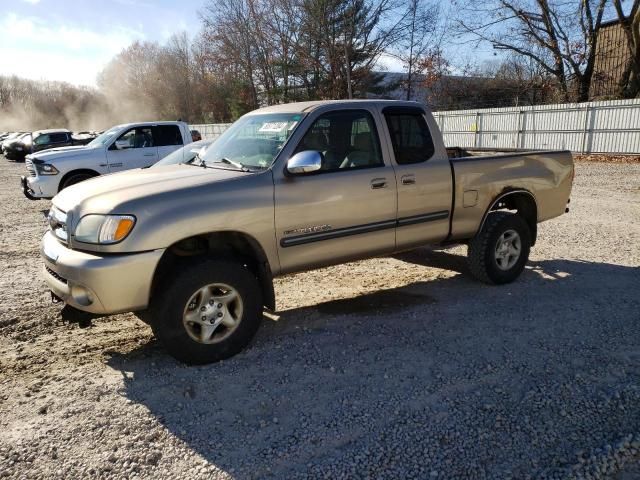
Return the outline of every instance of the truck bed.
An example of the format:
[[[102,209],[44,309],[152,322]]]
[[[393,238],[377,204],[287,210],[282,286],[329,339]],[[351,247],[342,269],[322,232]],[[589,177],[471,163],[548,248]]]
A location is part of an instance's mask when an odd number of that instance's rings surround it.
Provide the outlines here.
[[[537,207],[537,221],[541,222],[558,216],[564,213],[570,197],[574,169],[571,151],[526,151],[524,152],[450,158],[454,186],[453,210],[450,239],[468,239],[477,232],[485,213],[494,199],[504,192],[524,190],[534,195]]]

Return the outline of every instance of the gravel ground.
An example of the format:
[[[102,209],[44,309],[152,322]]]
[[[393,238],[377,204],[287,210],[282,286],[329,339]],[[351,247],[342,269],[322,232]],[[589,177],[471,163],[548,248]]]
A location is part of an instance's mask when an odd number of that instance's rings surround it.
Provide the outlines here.
[[[38,246],[48,202],[28,202],[18,191],[17,178],[24,166],[3,161],[0,167],[0,257],[3,268],[0,286],[0,478],[505,478],[640,478],[640,164],[579,163],[570,214],[540,225],[539,239],[525,273],[515,284],[499,287],[484,286],[470,278],[465,266],[465,248],[427,249],[290,276],[277,281],[279,316],[265,321],[250,349],[232,359],[210,366],[186,367],[169,358],[153,338],[149,328],[129,314],[95,320],[88,328],[60,321],[39,276]]]

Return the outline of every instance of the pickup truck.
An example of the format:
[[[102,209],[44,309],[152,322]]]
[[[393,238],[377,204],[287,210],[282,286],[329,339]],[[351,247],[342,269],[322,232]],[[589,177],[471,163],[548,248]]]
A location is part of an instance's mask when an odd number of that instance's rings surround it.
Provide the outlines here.
[[[191,134],[187,124],[183,122],[141,122],[114,126],[101,134],[85,146],[67,146],[27,155],[25,160],[27,175],[20,178],[24,195],[31,200],[35,200],[52,198],[60,191],[69,186],[99,175],[150,166],[170,153],[191,142]]]
[[[194,365],[228,358],[242,350],[256,333],[266,309],[275,311],[274,276],[405,250],[421,245],[467,243],[469,271],[483,282],[502,285],[518,278],[537,239],[537,223],[559,216],[567,210],[574,173],[573,160],[569,151],[550,151],[449,159],[435,120],[427,108],[416,102],[364,100],[306,102],[272,106],[254,111],[240,118],[192,162],[138,170],[86,181],[66,189],[53,198],[49,218],[50,226],[42,241],[43,274],[55,300],[67,302],[65,307],[97,315],[132,312],[151,325],[154,333],[175,358]]]

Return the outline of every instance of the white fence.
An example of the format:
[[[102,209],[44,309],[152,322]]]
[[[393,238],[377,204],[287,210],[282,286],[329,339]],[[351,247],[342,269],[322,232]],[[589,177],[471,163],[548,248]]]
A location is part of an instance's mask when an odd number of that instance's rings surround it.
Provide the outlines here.
[[[199,131],[203,139],[216,139],[228,128],[230,124],[204,124],[190,125],[190,129],[194,129]]]
[[[445,145],[470,148],[525,149],[529,150],[566,149],[579,153],[613,153],[640,154],[640,99],[570,104],[562,104],[469,110],[433,112],[443,134]],[[203,138],[216,139],[230,124],[203,124],[190,126],[200,131]]]
[[[557,149],[566,149],[581,153],[615,153],[640,154],[640,99],[571,104],[563,104],[472,110],[434,112],[437,121],[447,146],[457,146],[471,148],[508,148],[534,150]]]

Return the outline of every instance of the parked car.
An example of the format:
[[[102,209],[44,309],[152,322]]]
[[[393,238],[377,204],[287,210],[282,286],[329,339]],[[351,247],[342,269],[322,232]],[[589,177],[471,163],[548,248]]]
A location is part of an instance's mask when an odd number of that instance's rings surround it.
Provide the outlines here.
[[[31,146],[31,133],[24,133],[12,139],[7,141],[3,142],[3,146],[4,154],[5,158],[10,160],[23,159],[24,157],[24,150],[30,150]]]
[[[7,159],[18,160],[23,161],[28,154],[59,147],[84,144],[86,143],[81,140],[77,142],[70,131],[66,129],[49,129],[45,130],[36,131],[28,135],[23,136],[19,141],[14,141],[5,148],[5,155]]]
[[[172,165],[191,162],[202,154],[203,154],[207,147],[212,144],[214,140],[203,140],[194,142],[184,146],[184,147],[171,153],[161,160],[153,165],[152,168],[156,168],[160,166],[168,165]]]
[[[74,145],[86,145],[95,139],[99,134],[94,131],[80,131],[82,132],[72,133],[72,140]]]
[[[21,178],[22,190],[26,197],[32,199],[51,198],[64,188],[92,177],[132,169],[149,166],[191,141],[191,136],[188,126],[183,122],[145,122],[119,125],[106,131],[85,146],[67,146],[27,155],[26,164],[28,175]]]
[[[199,131],[197,130],[193,130],[189,131],[191,132],[192,141],[195,142],[202,140],[202,137]]]
[[[428,245],[468,244],[469,271],[484,283],[501,284],[512,282],[521,274],[537,236],[537,223],[565,214],[572,187],[574,168],[570,151],[533,152],[449,159],[435,119],[423,105],[414,102],[365,100],[308,102],[267,107],[242,116],[205,151],[202,162],[164,166],[106,176],[66,188],[53,199],[49,217],[50,228],[41,242],[45,279],[55,298],[65,301],[68,308],[98,314],[137,312],[173,356],[192,365],[230,358],[244,348],[257,331],[265,309],[276,309],[272,277]]]
[[[28,132],[13,132],[9,134],[0,142],[0,153],[4,154],[5,152],[5,147],[10,144],[10,143],[23,136],[28,135]]]

